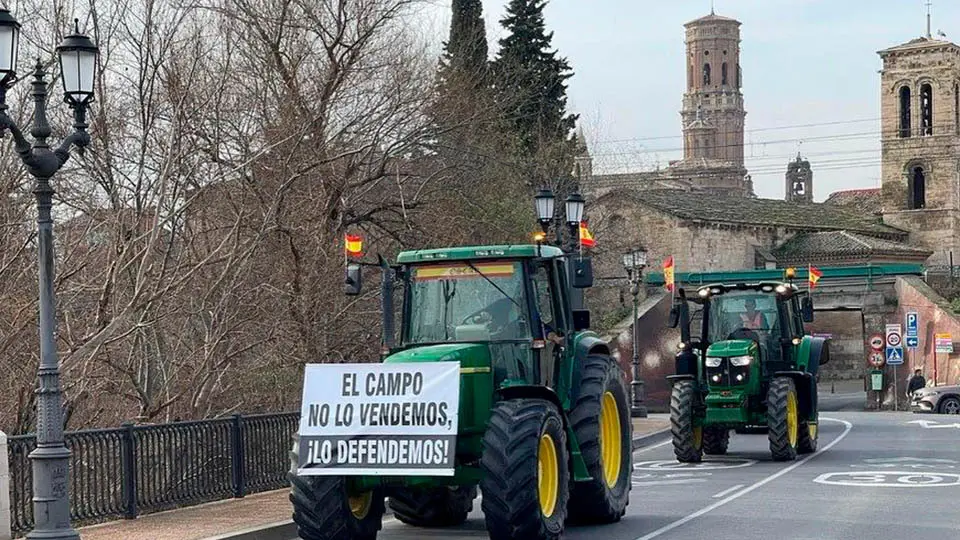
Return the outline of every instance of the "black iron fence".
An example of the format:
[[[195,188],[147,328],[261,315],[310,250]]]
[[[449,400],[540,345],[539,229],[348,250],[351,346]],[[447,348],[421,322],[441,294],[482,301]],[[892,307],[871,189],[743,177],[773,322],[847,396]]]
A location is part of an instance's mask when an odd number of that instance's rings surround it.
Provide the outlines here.
[[[76,526],[117,518],[133,518],[141,514],[287,487],[286,473],[290,467],[289,454],[299,421],[299,412],[245,416],[237,415],[228,418],[156,425],[125,425],[120,428],[67,432],[64,440],[71,452],[70,487],[71,516]],[[8,441],[11,488],[11,520],[15,537],[29,531],[33,524],[31,464],[28,455],[36,446],[35,435],[11,436]]]

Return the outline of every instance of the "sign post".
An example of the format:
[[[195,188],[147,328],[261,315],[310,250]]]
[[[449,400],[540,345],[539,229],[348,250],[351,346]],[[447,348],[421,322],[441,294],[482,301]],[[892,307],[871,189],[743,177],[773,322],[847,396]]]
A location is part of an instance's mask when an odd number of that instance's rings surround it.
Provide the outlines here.
[[[897,386],[898,380],[898,366],[903,364],[903,356],[902,329],[900,324],[888,324],[886,327],[886,364],[894,367],[893,380],[894,406],[894,410],[899,410],[899,398]]]

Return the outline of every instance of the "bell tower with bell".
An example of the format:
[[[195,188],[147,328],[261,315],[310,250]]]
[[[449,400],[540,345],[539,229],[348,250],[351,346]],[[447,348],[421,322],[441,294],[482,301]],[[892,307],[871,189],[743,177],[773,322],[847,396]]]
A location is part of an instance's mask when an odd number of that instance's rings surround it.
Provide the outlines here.
[[[786,181],[785,186],[786,201],[791,202],[813,202],[812,176],[812,172],[809,161],[801,157],[799,152],[796,159],[788,164],[787,171],[785,177]]]

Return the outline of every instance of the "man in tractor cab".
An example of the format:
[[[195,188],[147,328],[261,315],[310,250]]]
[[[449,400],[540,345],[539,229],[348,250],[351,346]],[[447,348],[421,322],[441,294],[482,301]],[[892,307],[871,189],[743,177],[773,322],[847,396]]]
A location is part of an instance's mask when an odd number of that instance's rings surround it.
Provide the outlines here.
[[[766,331],[770,329],[766,318],[763,313],[756,310],[756,301],[752,298],[747,298],[744,303],[745,308],[745,312],[740,314],[741,323],[743,328],[747,328],[753,330],[759,330]]]

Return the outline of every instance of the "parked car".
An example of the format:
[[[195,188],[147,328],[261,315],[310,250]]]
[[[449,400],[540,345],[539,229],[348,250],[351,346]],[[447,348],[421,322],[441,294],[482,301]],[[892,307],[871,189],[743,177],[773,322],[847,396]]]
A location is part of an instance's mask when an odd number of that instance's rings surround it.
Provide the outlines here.
[[[926,387],[915,391],[911,398],[911,410],[914,412],[921,412],[945,414],[960,414],[960,385],[946,386]]]

